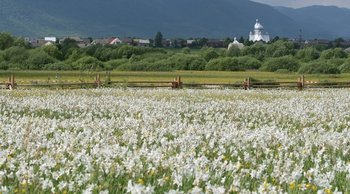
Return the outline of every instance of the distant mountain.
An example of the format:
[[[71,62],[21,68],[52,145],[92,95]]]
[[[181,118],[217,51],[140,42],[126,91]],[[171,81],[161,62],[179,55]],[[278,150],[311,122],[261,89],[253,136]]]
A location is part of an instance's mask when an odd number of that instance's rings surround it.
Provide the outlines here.
[[[297,9],[282,7],[274,7],[283,14],[294,20],[302,26],[302,30],[306,33],[306,37],[311,38],[331,38],[333,39],[339,37],[350,38],[350,25],[349,21],[350,15],[350,9],[336,7],[334,6],[311,6]]]
[[[245,0],[126,0],[53,0],[0,0],[0,31],[9,31],[17,35],[30,36],[47,36],[51,35],[58,36],[72,35],[93,36],[110,36],[108,35],[151,37],[153,38],[157,31],[161,31],[165,37],[206,37],[217,38],[238,36],[247,36],[252,29],[255,23],[255,19],[259,18],[265,26],[267,31],[272,35],[289,36],[296,36],[298,32],[299,27],[296,22],[269,6]]]
[[[170,38],[180,37],[184,38],[193,37],[201,37],[216,38],[248,36],[255,23],[255,19],[260,19],[266,30],[272,36],[296,38],[299,33],[299,29],[303,29],[306,37],[333,37],[341,35],[347,36],[348,29],[344,27],[350,25],[346,23],[330,22],[332,17],[336,22],[339,15],[344,22],[347,18],[344,14],[350,11],[338,8],[334,10],[341,10],[345,13],[340,16],[338,11],[326,12],[315,7],[305,8],[311,10],[293,9],[278,7],[276,8],[247,0],[82,0],[0,0],[0,31],[7,31],[16,35],[27,36],[57,36],[78,35],[87,37],[120,36],[132,36],[153,38],[157,31],[161,31],[165,37]],[[317,19],[318,14],[329,19]]]

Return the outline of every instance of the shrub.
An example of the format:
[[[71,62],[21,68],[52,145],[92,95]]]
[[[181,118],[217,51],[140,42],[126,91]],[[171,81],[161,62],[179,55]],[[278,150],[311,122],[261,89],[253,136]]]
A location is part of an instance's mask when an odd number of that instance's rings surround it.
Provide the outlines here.
[[[290,71],[296,71],[299,69],[300,65],[297,59],[296,59],[292,56],[282,56],[284,57],[272,58],[271,58],[265,61],[263,65],[262,65],[260,69],[263,71],[268,71],[273,72],[278,70],[279,69],[286,69]]]
[[[226,58],[222,58],[214,59],[208,62],[205,68],[207,70],[224,71],[238,71],[243,69],[240,66],[239,60],[237,58],[225,57]]]
[[[332,49],[324,50],[321,54],[321,58],[323,59],[327,59],[342,58],[346,58],[347,56],[346,52],[343,49],[339,48],[336,48]]]
[[[2,56],[3,60],[4,60],[11,64],[22,64],[19,66],[23,66],[23,69],[26,69],[26,64],[25,66],[24,61],[29,57],[28,50],[22,47],[19,47],[15,46],[10,48],[9,48],[2,52]]]
[[[350,73],[350,59],[349,59],[345,61],[344,62],[339,68],[339,69],[341,72],[342,73]]]
[[[73,70],[72,64],[64,62],[58,62],[54,63],[45,65],[44,69],[47,70]]]
[[[216,53],[214,49],[204,49],[204,52],[203,50],[201,55],[207,62],[211,60],[219,57],[219,54],[217,52]]]
[[[112,70],[116,69],[120,66],[129,62],[128,61],[127,59],[114,59],[116,60],[112,60],[105,63],[105,69],[108,70]]]
[[[164,61],[169,68],[173,68],[175,70],[202,70],[205,68],[206,62],[202,57],[195,55],[191,55],[187,54],[179,53],[170,57],[165,61]]]
[[[316,48],[312,47],[306,47],[308,48],[304,48],[299,50],[298,51],[296,55],[297,58],[303,61],[308,62],[319,58],[320,57],[320,53]]]
[[[73,65],[73,69],[78,70],[100,70],[104,68],[104,66],[102,62],[95,58],[90,56],[84,56],[72,64]]]
[[[9,65],[4,61],[3,61],[1,62],[0,63],[0,70],[8,70],[9,69]]]
[[[27,62],[29,69],[38,70],[44,69],[44,66],[47,64],[53,63],[57,61],[57,60],[52,57],[45,52],[41,50],[33,50],[35,51],[31,52],[30,56],[27,60]]]
[[[237,58],[239,62],[241,68],[246,69],[259,69],[261,67],[262,63],[262,62],[252,57],[246,56],[242,56],[244,57],[239,57]]]
[[[280,40],[277,41],[267,46],[266,51],[265,53],[266,57],[280,57],[288,55],[293,55],[295,51],[294,50],[294,44],[288,41]]]
[[[101,61],[109,61],[109,60],[121,58],[121,57],[118,53],[118,49],[114,49],[109,47],[98,47],[95,51],[95,52],[92,56],[96,58]]]
[[[52,57],[56,59],[61,59],[62,55],[61,51],[58,49],[56,45],[49,45],[42,47],[42,50]]]
[[[241,51],[241,55],[247,56],[245,55],[247,55],[255,58],[259,60],[263,60],[265,56],[266,46],[265,44],[259,42],[254,44],[253,45],[244,47]]]
[[[277,69],[279,70],[275,71],[276,73],[285,74],[291,73],[292,72],[287,69]]]
[[[139,61],[140,62],[130,63],[126,63],[121,65],[116,69],[123,71],[169,71],[173,69],[169,66],[164,65],[156,63],[152,63]]]
[[[226,56],[232,57],[236,57],[240,56],[241,52],[241,51],[238,47],[234,46],[233,46],[228,50],[226,52]]]
[[[313,62],[306,63],[301,66],[299,70],[299,73],[314,74],[339,74],[340,72],[340,71],[335,65],[327,63],[326,61],[311,61]]]

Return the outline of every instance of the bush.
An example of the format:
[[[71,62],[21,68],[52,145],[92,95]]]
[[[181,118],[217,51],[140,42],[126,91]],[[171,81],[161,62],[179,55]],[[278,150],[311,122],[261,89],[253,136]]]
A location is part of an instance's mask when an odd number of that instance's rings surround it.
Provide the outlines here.
[[[0,50],[4,50],[13,46],[15,39],[14,41],[14,37],[13,37],[8,33],[0,33]]]
[[[204,52],[203,50],[201,55],[207,62],[211,60],[219,57],[219,54],[217,52],[216,53],[214,49],[204,49]]]
[[[317,59],[320,57],[320,53],[316,48],[312,47],[309,47],[301,49],[297,52],[296,57],[301,60],[307,62]]]
[[[239,61],[237,58],[226,57],[224,58],[220,58],[209,61],[205,68],[205,70],[223,71],[238,71],[243,69],[241,67]]]
[[[153,63],[138,61],[139,62],[131,63],[126,63],[121,65],[116,69],[123,71],[169,71],[173,69],[169,66],[164,65],[157,63]]]
[[[326,61],[313,61],[302,65],[299,70],[299,73],[312,74],[339,74],[340,72],[340,71],[335,65],[327,63]]]
[[[349,59],[345,61],[344,62],[339,68],[339,69],[341,72],[342,73],[350,73],[350,59]]]
[[[29,69],[38,70],[44,69],[44,66],[51,63],[55,63],[57,60],[52,57],[45,52],[40,50],[33,50],[33,52],[31,52],[30,56],[27,60],[27,62]]]
[[[121,58],[121,57],[118,52],[118,49],[114,49],[109,47],[98,47],[95,51],[93,55],[91,55],[101,61],[107,61],[115,59]]]
[[[104,66],[102,62],[95,58],[90,56],[84,56],[72,64],[73,68],[73,69],[78,70],[100,70],[104,68]]]
[[[3,61],[1,62],[0,63],[0,70],[8,70],[9,69],[9,65],[4,61]]]
[[[204,70],[206,63],[206,61],[202,58],[200,56],[187,54],[179,53],[170,57],[166,60],[163,62],[170,68],[171,68],[175,70]]]
[[[282,56],[284,57],[272,58],[271,58],[265,61],[263,65],[262,65],[260,69],[263,71],[268,71],[273,72],[278,70],[279,69],[287,69],[287,70],[296,72],[299,69],[300,65],[297,59],[296,59],[292,56]]]
[[[118,58],[129,58],[133,55],[141,55],[147,53],[156,53],[154,52],[162,53],[166,53],[166,51],[164,49],[160,48],[156,48],[142,47],[138,47],[126,45],[122,45],[118,50]]]
[[[62,58],[62,54],[60,50],[58,49],[56,45],[47,45],[43,47],[42,46],[42,50],[52,57],[56,59],[60,59]]]
[[[236,57],[240,56],[241,52],[241,51],[238,47],[234,46],[233,46],[228,50],[226,52],[226,56],[232,57]]]
[[[114,59],[116,60],[112,60],[105,63],[105,70],[112,70],[116,69],[120,66],[129,62],[128,61],[127,59]]]
[[[15,46],[10,48],[9,48],[2,52],[2,56],[3,60],[8,62],[10,64],[15,64],[22,69],[27,69],[27,65],[25,63],[26,59],[29,57],[28,50],[22,47],[19,47]]]
[[[350,73],[350,63],[346,62],[348,63],[345,63],[339,67],[339,69],[341,72],[342,73]]]
[[[288,55],[293,55],[295,51],[294,50],[294,44],[288,41],[280,40],[277,41],[267,46],[266,51],[265,53],[266,57],[280,57]]]
[[[61,62],[58,62],[54,63],[45,65],[44,69],[47,70],[73,70],[73,68],[71,64],[69,63]]]
[[[275,71],[275,73],[286,74],[290,73],[292,72],[287,69],[277,69],[279,70]]]
[[[246,69],[255,70],[260,68],[262,64],[261,61],[258,60],[252,57],[246,56],[242,56],[244,57],[239,57],[237,58],[239,62],[240,66],[242,69]]]
[[[321,54],[321,58],[324,59],[329,59],[342,58],[346,58],[347,56],[346,52],[343,49],[339,48],[336,48],[332,49],[324,50]]]
[[[244,47],[241,51],[241,55],[254,57],[255,58],[259,60],[263,60],[265,56],[266,46],[265,44],[259,42],[254,44],[253,45]]]

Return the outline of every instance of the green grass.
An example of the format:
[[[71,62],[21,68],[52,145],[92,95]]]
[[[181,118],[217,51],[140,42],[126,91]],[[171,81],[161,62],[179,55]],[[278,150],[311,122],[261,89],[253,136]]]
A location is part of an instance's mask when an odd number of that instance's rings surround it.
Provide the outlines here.
[[[172,81],[177,76],[181,76],[184,83],[242,83],[248,76],[260,81],[297,81],[300,75],[296,73],[277,73],[253,71],[235,72],[200,71],[184,71],[162,72],[140,72],[118,71],[113,71],[111,74],[111,81]],[[6,81],[11,74],[15,75],[16,82],[20,83],[43,82],[92,82],[95,80],[95,76],[99,73],[101,76],[101,82],[107,79],[107,72],[67,71],[0,71],[0,83]],[[322,82],[326,81],[333,82],[339,82],[350,81],[350,74],[340,74],[338,75],[305,75],[305,79],[308,81],[315,81]]]

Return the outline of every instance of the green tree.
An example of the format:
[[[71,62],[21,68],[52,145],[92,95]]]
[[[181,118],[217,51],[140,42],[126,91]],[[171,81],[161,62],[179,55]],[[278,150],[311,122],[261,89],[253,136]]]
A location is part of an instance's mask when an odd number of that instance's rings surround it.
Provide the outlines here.
[[[266,46],[266,44],[258,42],[250,46],[245,46],[241,51],[241,55],[246,56],[251,56],[259,60],[263,60],[265,56]]]
[[[265,54],[266,57],[279,57],[289,55],[293,55],[295,51],[294,49],[294,45],[292,42],[280,40],[278,40],[267,46]]]
[[[15,46],[23,47],[26,48],[30,48],[30,46],[28,42],[27,42],[22,38],[15,38],[13,44]]]
[[[208,39],[206,38],[201,38],[196,41],[198,46],[201,47],[203,47],[207,45]]]
[[[347,54],[343,49],[339,48],[333,48],[335,49],[330,49],[322,51],[321,56],[322,59],[326,59],[343,58],[347,58]]]
[[[316,61],[312,61],[308,63],[303,64],[300,68],[299,71],[299,73],[306,74],[339,74],[340,72],[340,71],[336,66],[336,65],[326,62],[328,61],[322,60],[318,60]]]
[[[301,60],[307,62],[318,59],[320,57],[320,53],[316,48],[312,47],[305,47],[307,48],[299,49],[297,52],[296,57]]]
[[[243,69],[240,66],[239,60],[235,57],[223,57],[225,58],[220,58],[214,59],[207,63],[207,64],[205,68],[206,70],[223,71],[238,71]]]
[[[343,43],[346,41],[342,38],[336,38],[333,42],[333,44],[332,42],[333,47],[339,48],[343,47],[342,44]]]
[[[230,57],[236,57],[240,56],[241,52],[241,51],[238,47],[234,46],[231,47],[231,48],[226,51],[226,55]]]
[[[224,39],[224,46],[227,47],[228,47],[228,45],[233,41],[228,37]]]
[[[5,62],[10,64],[8,65],[12,68],[14,68],[27,69],[26,60],[29,56],[28,50],[22,47],[14,46],[7,49],[2,52],[2,57]]]
[[[0,50],[4,50],[11,47],[12,45],[13,47],[14,42],[14,38],[8,33],[0,33]]]
[[[218,58],[219,56],[219,54],[212,48],[202,48],[201,56],[208,62],[209,61],[212,59]]]
[[[162,40],[163,42],[163,36],[161,32],[157,32],[156,34],[154,43],[155,47],[159,47],[157,48],[162,47],[163,47]]]
[[[75,70],[79,70],[83,71],[87,70],[91,71],[100,70],[104,68],[104,64],[100,61],[97,59],[93,57],[88,56],[84,56],[73,63],[73,67]]]
[[[57,62],[57,60],[52,57],[45,52],[41,50],[37,49],[31,52],[29,57],[26,62],[27,62],[29,69],[37,70],[41,70],[44,69],[45,65]]]
[[[66,40],[65,38],[60,46],[60,49],[65,59],[67,59],[74,49],[78,49],[79,48],[76,40],[68,38],[66,38]]]
[[[56,45],[47,45],[45,46],[41,49],[45,52],[50,56],[56,59],[61,59],[62,55],[61,51],[60,51]]]
[[[262,64],[262,62],[252,57],[246,56],[242,56],[237,58],[240,65],[239,66],[243,69],[248,70],[246,69],[252,70],[256,70],[260,68]]]
[[[243,36],[241,36],[238,41],[239,41],[239,42],[244,44],[246,42]]]
[[[300,65],[297,59],[296,59],[292,56],[288,55],[290,56],[286,56],[275,58],[270,58],[264,62],[265,63],[261,66],[260,70],[265,71],[273,72],[282,69],[287,69],[287,70],[296,72],[299,69]]]

